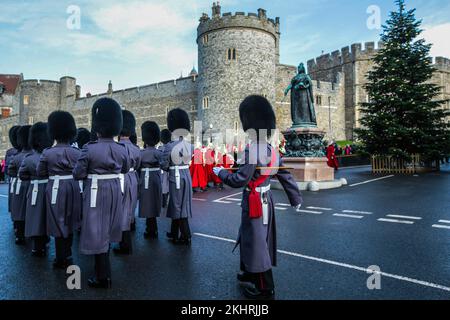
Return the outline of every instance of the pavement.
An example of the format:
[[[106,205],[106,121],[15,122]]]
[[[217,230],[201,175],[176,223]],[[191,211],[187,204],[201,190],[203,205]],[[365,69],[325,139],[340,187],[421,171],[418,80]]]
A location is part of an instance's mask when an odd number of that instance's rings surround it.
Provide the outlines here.
[[[337,178],[345,177],[349,184],[341,188],[316,192],[303,192],[304,203],[300,213],[290,207],[283,191],[274,191],[278,237],[278,267],[274,268],[277,300],[340,299],[450,299],[450,165],[445,165],[441,172],[412,176],[373,176],[368,167],[344,169],[337,172]],[[50,243],[49,255],[42,259],[31,257],[29,247],[15,246],[11,221],[7,209],[7,187],[0,184],[0,279],[0,299],[212,299],[243,299],[242,290],[235,280],[239,267],[239,252],[232,252],[240,221],[240,190],[227,188],[220,192],[212,190],[194,195],[194,215],[190,222],[193,235],[192,247],[173,246],[164,236],[169,227],[169,220],[163,217],[159,219],[160,236],[158,240],[143,240],[144,220],[138,220],[138,227],[134,237],[134,255],[126,257],[111,256],[113,280],[113,287],[110,291],[89,289],[86,282],[93,272],[93,258],[78,254],[78,237],[75,238],[74,263],[80,267],[82,276],[82,290],[69,290],[66,285],[67,273],[52,270],[51,263],[54,257],[54,242]],[[381,288],[369,290],[367,284],[369,277],[374,277],[373,266],[379,267]]]

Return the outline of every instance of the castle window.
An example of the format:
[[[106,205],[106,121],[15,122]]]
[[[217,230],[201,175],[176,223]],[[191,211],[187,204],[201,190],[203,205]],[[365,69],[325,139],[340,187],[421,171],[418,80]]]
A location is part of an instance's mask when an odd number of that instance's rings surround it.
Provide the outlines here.
[[[34,117],[29,117],[28,122],[29,125],[33,125],[34,123]]]
[[[204,97],[203,99],[202,108],[204,109],[208,109],[209,107],[209,97]]]
[[[196,111],[197,109],[197,105],[192,105],[191,108],[192,111]]]
[[[237,52],[235,48],[231,48],[227,50],[227,59],[230,61],[236,61],[237,59]]]
[[[238,121],[235,121],[234,124],[234,130],[237,135],[239,130],[239,125]]]
[[[207,34],[203,36],[203,44],[207,44],[209,41],[209,35]]]
[[[317,89],[320,89],[321,87],[321,83],[319,79],[317,82]]]
[[[322,104],[322,97],[319,95],[317,95],[316,98],[316,104],[317,106],[321,106]]]
[[[332,90],[335,90],[335,84],[333,81],[331,85],[332,85]]]
[[[23,104],[25,105],[29,105],[30,100],[30,96],[28,95],[24,95],[23,98]]]

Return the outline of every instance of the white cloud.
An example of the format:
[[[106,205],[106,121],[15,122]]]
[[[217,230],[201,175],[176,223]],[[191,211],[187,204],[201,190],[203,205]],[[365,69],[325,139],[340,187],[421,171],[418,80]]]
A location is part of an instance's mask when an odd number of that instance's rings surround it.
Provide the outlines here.
[[[426,40],[429,43],[433,44],[431,51],[431,56],[435,57],[438,56],[450,57],[450,23],[446,23],[433,26],[424,26],[424,31],[422,35]]]
[[[92,19],[102,31],[110,36],[121,39],[144,34],[148,35],[152,33],[165,34],[171,35],[184,33],[193,29],[196,25],[196,21],[195,17],[187,17],[178,12],[169,3],[152,3],[134,2],[130,3],[126,3],[114,4],[108,7],[101,8],[92,14]]]

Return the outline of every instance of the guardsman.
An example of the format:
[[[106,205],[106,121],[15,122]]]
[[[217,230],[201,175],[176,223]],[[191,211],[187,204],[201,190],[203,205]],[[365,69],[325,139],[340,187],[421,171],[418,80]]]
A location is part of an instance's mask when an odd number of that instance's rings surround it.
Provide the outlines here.
[[[191,143],[184,138],[189,134],[191,127],[189,117],[186,111],[177,108],[172,110],[168,113],[167,120],[168,128],[172,134],[172,141],[167,144],[162,156],[161,165],[162,169],[169,172],[169,201],[167,211],[167,217],[172,219],[171,231],[166,235],[176,244],[191,245],[191,235],[188,218],[192,217],[192,182],[189,170],[189,163],[191,160],[193,152],[193,147]]]
[[[141,166],[139,170],[140,174],[139,191],[139,218],[146,218],[146,230],[143,236],[147,239],[154,239],[158,237],[157,217],[160,216],[162,205],[162,193],[161,172],[160,163],[162,155],[162,151],[154,147],[160,142],[160,127],[155,122],[149,121],[143,123],[141,128],[142,132],[142,138],[146,146],[144,150],[141,151]]]
[[[166,209],[169,196],[169,176],[167,171],[161,170],[161,174],[162,194],[162,207]],[[167,129],[163,129],[161,132],[161,141],[162,145],[159,148],[163,153],[166,146],[171,140],[171,132]]]
[[[37,170],[42,152],[47,148],[51,147],[53,143],[48,134],[48,127],[46,123],[38,122],[31,127],[29,138],[29,142],[33,152],[29,156],[25,157],[19,170],[19,178],[23,181],[31,181],[27,191],[26,206],[25,231],[25,237],[32,239],[32,255],[38,257],[44,257],[46,254],[46,246],[49,239],[47,235],[47,218],[45,192],[47,185],[49,179],[40,179],[38,175]]]
[[[14,157],[9,165],[8,173],[11,177],[16,179],[12,196],[11,211],[11,216],[13,221],[16,234],[16,245],[25,245],[25,229],[26,207],[26,194],[30,181],[21,181],[18,175],[20,167],[24,158],[32,153],[31,147],[29,145],[29,134],[31,126],[27,125],[19,128],[17,132],[17,140],[18,146],[21,151],[17,154]]]
[[[65,269],[72,264],[72,254],[73,232],[79,228],[81,216],[81,201],[82,197],[79,183],[73,179],[72,172],[77,160],[81,153],[79,149],[71,145],[76,136],[77,132],[74,118],[70,113],[63,111],[55,111],[48,116],[48,131],[50,139],[57,144],[43,151],[37,170],[37,173],[40,180],[45,179],[49,180],[46,189],[47,235],[55,238],[55,258],[53,264],[54,269]]]
[[[111,288],[111,270],[109,254],[111,243],[116,243],[122,241],[122,228],[124,181],[123,176],[130,171],[130,163],[127,148],[113,139],[121,133],[123,120],[121,106],[114,100],[110,98],[101,98],[95,102],[92,108],[92,129],[97,135],[97,141],[88,143],[83,149],[73,171],[74,178],[79,181],[84,180],[83,201],[83,213],[80,240],[80,253],[87,255],[93,255],[95,259],[95,275],[88,280],[88,286],[95,288]]]
[[[119,246],[113,249],[115,254],[119,254],[128,255],[132,254],[132,247],[131,226],[135,219],[135,215],[138,199],[138,172],[140,165],[140,148],[131,142],[130,137],[136,134],[136,121],[134,115],[128,110],[122,110],[123,124],[120,136],[120,143],[124,145],[126,148],[130,162],[130,169],[128,173],[124,175],[124,191],[123,204],[124,208],[122,218],[122,240],[119,244]]]
[[[9,190],[8,195],[8,212],[11,213],[11,200],[16,180],[18,179],[15,177],[8,177],[8,168],[14,156],[20,152],[20,150],[17,141],[17,132],[20,127],[21,126],[13,126],[9,131],[9,139],[12,146],[12,148],[8,149],[5,155],[5,166],[4,170],[5,174],[5,180],[8,184],[9,188],[7,189]]]
[[[274,203],[270,189],[270,179],[275,176],[280,182],[288,196],[291,206],[298,208],[302,202],[301,194],[293,177],[287,170],[280,169],[282,162],[276,149],[271,146],[267,140],[275,126],[276,122],[275,115],[271,105],[263,96],[250,96],[241,103],[239,110],[240,118],[244,131],[248,133],[252,142],[245,150],[245,163],[241,165],[236,173],[231,173],[223,168],[214,168],[214,172],[219,176],[224,183],[234,188],[246,187],[243,192],[241,224],[239,233],[238,244],[240,248],[241,274],[238,274],[238,281],[253,283],[254,287],[246,288],[243,294],[252,299],[270,299],[274,297],[274,283],[272,273],[272,266],[276,266],[276,232]],[[279,169],[264,170],[257,167],[276,167]]]

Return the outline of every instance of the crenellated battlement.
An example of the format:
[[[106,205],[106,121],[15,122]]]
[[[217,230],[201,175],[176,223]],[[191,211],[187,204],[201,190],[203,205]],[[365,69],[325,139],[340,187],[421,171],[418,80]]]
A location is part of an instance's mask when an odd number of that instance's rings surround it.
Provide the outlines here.
[[[229,28],[245,28],[258,29],[270,33],[276,38],[277,38],[280,31],[280,20],[278,17],[274,19],[268,18],[266,10],[260,8],[257,13],[249,12],[250,13],[238,12],[233,13],[229,12],[221,14],[221,8],[219,4],[214,3],[212,9],[212,14],[211,18],[208,14],[204,13],[200,19],[200,23],[198,27],[198,38],[207,33],[217,30]]]
[[[360,60],[366,60],[371,58],[377,53],[379,49],[383,48],[383,42],[374,43],[376,42],[367,42],[365,43],[355,43],[350,46],[343,47],[341,50],[337,50],[330,53],[324,54],[314,59],[309,60],[307,63],[309,73],[313,73],[322,70],[326,70],[341,66],[347,63],[351,63]]]
[[[436,68],[440,68],[449,70],[450,72],[450,59],[448,58],[438,56],[440,57],[434,57],[434,65]]]

